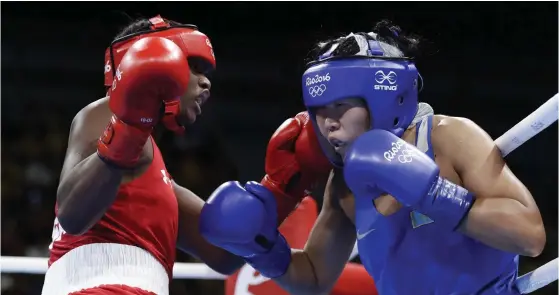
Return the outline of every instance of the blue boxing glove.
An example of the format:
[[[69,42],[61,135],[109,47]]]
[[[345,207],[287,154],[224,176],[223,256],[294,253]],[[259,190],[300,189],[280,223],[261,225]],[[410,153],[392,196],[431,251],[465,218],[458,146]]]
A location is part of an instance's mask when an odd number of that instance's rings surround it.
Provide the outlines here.
[[[203,237],[210,243],[226,250],[245,259],[247,263],[267,277],[272,278],[280,276],[286,272],[291,260],[291,250],[285,239],[277,229],[277,211],[275,198],[272,192],[258,183],[249,181],[244,188],[236,181],[231,181],[223,184],[214,191],[207,201],[202,210],[200,218],[199,230]]]
[[[358,196],[364,196],[379,190],[383,191],[391,195],[404,205],[413,208],[437,221],[443,222],[455,229],[466,215],[473,204],[474,195],[463,188],[439,176],[440,170],[436,163],[428,156],[388,131],[380,130],[371,130],[358,137],[346,153],[344,164],[344,178],[349,188]]]

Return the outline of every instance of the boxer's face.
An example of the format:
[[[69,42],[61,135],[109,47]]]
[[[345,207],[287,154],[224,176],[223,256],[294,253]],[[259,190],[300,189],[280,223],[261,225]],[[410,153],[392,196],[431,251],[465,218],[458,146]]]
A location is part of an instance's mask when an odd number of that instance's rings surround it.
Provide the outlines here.
[[[189,59],[190,71],[190,78],[186,93],[181,98],[181,112],[179,120],[180,120],[182,124],[190,124],[194,123],[198,115],[202,114],[202,105],[209,99],[210,95],[211,83],[208,77],[209,70],[203,61],[193,59]]]
[[[316,121],[321,133],[343,158],[346,148],[360,135],[369,130],[370,124],[368,110],[365,103],[360,99],[344,99],[316,109]]]

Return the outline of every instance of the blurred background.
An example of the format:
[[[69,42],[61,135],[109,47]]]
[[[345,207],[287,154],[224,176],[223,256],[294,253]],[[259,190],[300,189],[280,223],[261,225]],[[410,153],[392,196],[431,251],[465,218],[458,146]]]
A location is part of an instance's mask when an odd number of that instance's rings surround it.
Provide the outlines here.
[[[72,118],[83,106],[104,96],[103,77],[104,51],[114,37],[129,21],[122,12],[134,17],[160,15],[184,23],[194,23],[211,38],[218,64],[212,83],[212,97],[205,107],[202,119],[181,139],[165,133],[158,139],[169,170],[177,182],[205,198],[222,182],[233,179],[260,180],[263,175],[265,149],[270,136],[284,120],[303,110],[300,82],[306,54],[317,41],[351,32],[369,31],[377,20],[387,18],[405,30],[416,33],[431,41],[434,50],[416,62],[426,84],[419,99],[432,105],[437,113],[471,118],[495,139],[556,93],[558,88],[558,33],[557,2],[519,2],[415,3],[378,2],[268,2],[157,2],[75,2],[10,2],[1,4],[2,100],[1,255],[46,257],[51,237],[56,191]],[[547,244],[543,254],[536,258],[521,258],[521,274],[531,270],[557,256],[558,161],[557,124],[554,124],[506,158],[510,167],[532,192],[544,217],[547,233]],[[2,294],[40,294],[43,275],[1,275]],[[223,281],[173,280],[172,295],[223,294]],[[558,294],[556,283],[535,294]],[[178,254],[179,262],[196,261],[186,254]]]

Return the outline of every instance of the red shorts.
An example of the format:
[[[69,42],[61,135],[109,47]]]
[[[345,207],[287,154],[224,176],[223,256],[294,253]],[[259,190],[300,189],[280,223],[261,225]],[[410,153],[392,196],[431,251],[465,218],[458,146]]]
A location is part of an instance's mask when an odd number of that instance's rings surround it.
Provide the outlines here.
[[[143,290],[138,288],[121,285],[103,285],[101,286],[82,290],[68,294],[69,295],[110,295],[114,294],[125,295],[157,295],[157,294]]]

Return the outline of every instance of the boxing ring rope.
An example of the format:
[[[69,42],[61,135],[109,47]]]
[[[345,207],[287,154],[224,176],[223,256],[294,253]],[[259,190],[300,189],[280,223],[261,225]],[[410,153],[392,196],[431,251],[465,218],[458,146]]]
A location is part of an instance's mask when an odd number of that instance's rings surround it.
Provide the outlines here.
[[[505,157],[511,152],[552,124],[558,119],[559,113],[559,94],[556,94],[536,110],[494,141]],[[559,262],[557,258],[533,271],[517,278],[517,285],[523,294],[532,292],[558,279],[559,273]],[[2,256],[0,262],[0,273],[46,274],[48,258],[21,257],[9,256]],[[175,263],[174,267],[173,278],[178,279],[197,279],[218,280],[223,279],[226,277],[214,271],[204,264],[200,263]],[[354,248],[351,255],[350,260],[354,258],[358,255],[357,247]]]
[[[45,274],[47,269],[48,258],[8,256],[2,256],[0,262],[0,273],[14,273],[37,274]],[[173,278],[178,279],[204,279],[208,280],[223,279],[227,277],[214,271],[206,265],[202,263],[175,263],[173,270]]]

